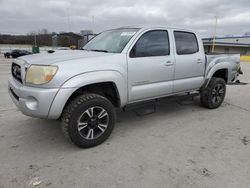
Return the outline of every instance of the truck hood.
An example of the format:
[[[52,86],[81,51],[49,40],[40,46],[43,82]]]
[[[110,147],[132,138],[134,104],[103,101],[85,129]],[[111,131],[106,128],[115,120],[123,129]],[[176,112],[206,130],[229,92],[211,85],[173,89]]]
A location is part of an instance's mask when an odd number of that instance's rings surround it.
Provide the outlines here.
[[[113,53],[94,52],[92,51],[73,50],[72,50],[59,50],[61,51],[56,51],[53,53],[35,54],[31,55],[23,56],[17,59],[21,59],[25,61],[29,64],[44,65],[49,65],[53,64],[67,61],[72,60],[80,59],[85,58],[91,58],[107,56],[114,55]]]

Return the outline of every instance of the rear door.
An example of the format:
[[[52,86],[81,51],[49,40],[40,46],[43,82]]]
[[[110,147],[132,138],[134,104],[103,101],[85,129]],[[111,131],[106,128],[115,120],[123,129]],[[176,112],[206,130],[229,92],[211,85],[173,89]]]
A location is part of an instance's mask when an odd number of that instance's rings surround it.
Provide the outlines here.
[[[173,32],[174,36],[175,46],[175,56],[176,62],[174,80],[174,86],[173,90],[177,93],[178,92],[190,90],[200,88],[204,81],[205,61],[204,48],[203,50],[202,42],[194,33],[190,32],[174,30]]]
[[[167,30],[160,29],[158,30],[151,30],[147,31],[140,35],[130,51],[128,55],[128,88],[129,102],[133,102],[147,99],[165,95],[173,92],[174,63],[174,60],[172,42],[170,42],[169,31]]]

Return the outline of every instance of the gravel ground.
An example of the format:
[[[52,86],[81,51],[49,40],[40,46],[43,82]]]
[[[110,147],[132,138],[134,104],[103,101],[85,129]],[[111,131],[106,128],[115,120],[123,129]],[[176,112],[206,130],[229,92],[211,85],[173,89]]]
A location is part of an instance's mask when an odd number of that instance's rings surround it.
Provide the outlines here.
[[[110,138],[100,146],[89,149],[79,149],[67,141],[61,134],[59,121],[44,120],[28,117],[21,114],[13,104],[7,93],[7,79],[10,73],[10,60],[4,60],[1,56],[0,61],[0,164],[0,188],[29,187],[71,187],[99,187],[103,188],[122,187],[140,187],[144,188],[169,187],[219,188],[223,187],[230,188],[250,188],[250,85],[231,85],[227,87],[227,93],[225,101],[219,109],[209,110],[200,106],[198,97],[193,101],[176,101],[162,100],[155,113],[143,116],[138,116],[133,112],[118,112],[117,124]],[[241,81],[250,83],[250,63],[246,62],[241,64],[244,72]]]

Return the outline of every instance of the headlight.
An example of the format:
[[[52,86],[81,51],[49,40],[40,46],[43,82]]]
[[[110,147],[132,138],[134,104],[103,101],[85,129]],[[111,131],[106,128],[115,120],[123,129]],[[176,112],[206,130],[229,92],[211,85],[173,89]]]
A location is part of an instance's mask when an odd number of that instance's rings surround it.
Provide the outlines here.
[[[25,83],[38,84],[43,84],[47,83],[52,80],[58,69],[58,67],[56,66],[51,66],[35,65],[31,65],[28,69],[26,73]]]

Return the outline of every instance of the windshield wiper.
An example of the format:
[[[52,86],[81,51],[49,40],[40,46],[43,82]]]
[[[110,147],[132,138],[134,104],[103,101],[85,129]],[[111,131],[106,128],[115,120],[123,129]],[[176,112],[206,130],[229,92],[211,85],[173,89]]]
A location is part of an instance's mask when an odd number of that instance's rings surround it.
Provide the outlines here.
[[[103,52],[108,53],[108,51],[106,50],[102,50],[94,49],[90,49],[90,51]]]

